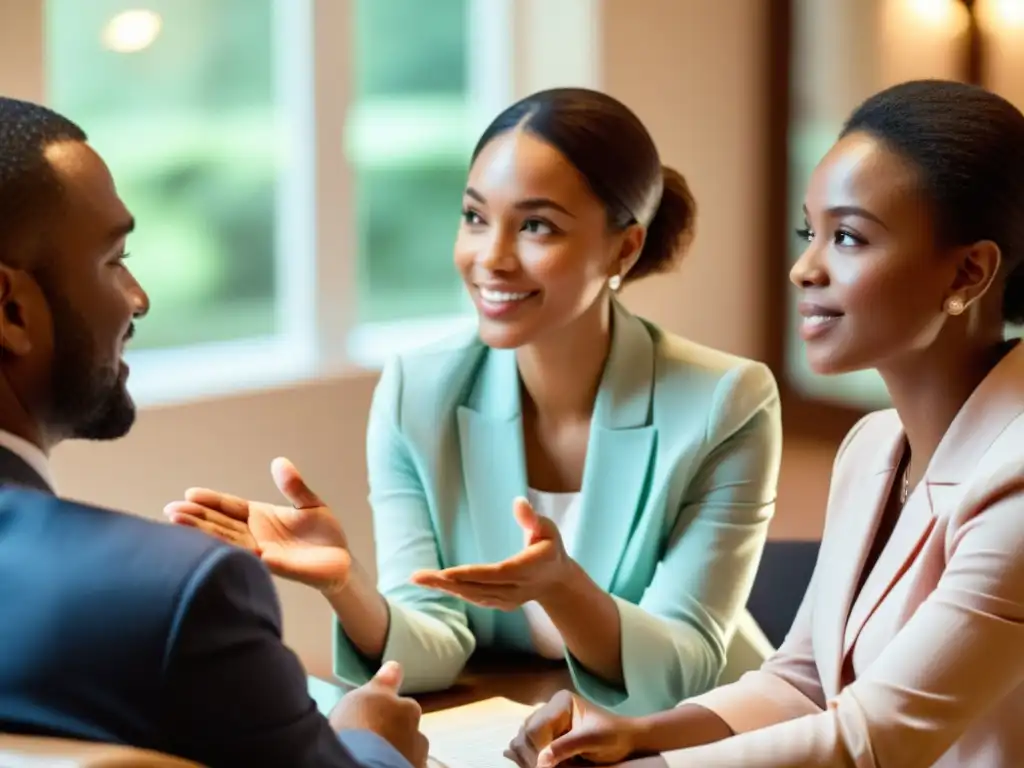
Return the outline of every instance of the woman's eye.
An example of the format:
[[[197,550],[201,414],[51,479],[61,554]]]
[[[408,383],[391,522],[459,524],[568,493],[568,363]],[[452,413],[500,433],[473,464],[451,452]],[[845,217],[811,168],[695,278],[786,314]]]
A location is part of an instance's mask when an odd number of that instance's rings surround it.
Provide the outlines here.
[[[476,212],[471,209],[463,209],[462,214],[464,222],[470,225],[475,226],[483,223],[482,219]]]
[[[808,226],[803,226],[805,227],[798,228],[795,233],[798,239],[804,241],[809,242],[813,239],[814,233]]]
[[[836,245],[847,247],[858,247],[864,245],[865,241],[858,236],[846,231],[838,230],[834,236],[834,241]]]
[[[532,234],[548,235],[552,234],[556,231],[553,226],[547,222],[537,219],[529,219],[523,223],[523,229]]]

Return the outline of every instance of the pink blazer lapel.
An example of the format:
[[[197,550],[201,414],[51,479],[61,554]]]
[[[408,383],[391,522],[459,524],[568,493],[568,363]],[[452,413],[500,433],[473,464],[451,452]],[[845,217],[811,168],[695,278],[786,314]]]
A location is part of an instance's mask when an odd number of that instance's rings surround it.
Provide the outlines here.
[[[864,625],[887,594],[913,561],[926,537],[931,531],[935,522],[930,499],[925,489],[919,486],[908,498],[889,540],[880,554],[873,569],[866,579],[861,592],[854,600],[844,634],[843,647],[843,662],[851,651]],[[884,497],[879,508],[884,507]]]
[[[894,410],[873,415],[843,457],[834,475],[829,500],[829,528],[823,540],[822,562],[829,564],[817,589],[819,597],[814,606],[814,639],[819,675],[827,699],[840,691],[845,633],[856,588],[878,526],[904,441],[902,429]]]
[[[853,595],[882,514],[904,443],[904,433],[894,413],[893,425],[880,437],[889,439],[886,466],[858,489],[851,484],[851,492],[859,493],[864,505],[871,504],[872,513],[867,521],[849,520],[845,533],[851,549],[856,549],[856,555],[842,572],[845,602],[842,608],[841,651],[835,672],[837,691],[844,661],[856,642],[865,623],[917,556],[921,546],[939,518],[947,514],[959,497],[958,483],[971,474],[980,459],[1011,421],[1024,411],[1024,389],[1019,385],[1024,378],[1024,344],[1019,344],[996,367],[967,400],[946,432],[926,470],[922,483],[911,493],[890,538],[865,582],[860,595]],[[860,541],[860,547],[853,547],[852,541]],[[855,516],[846,512],[847,519]]]

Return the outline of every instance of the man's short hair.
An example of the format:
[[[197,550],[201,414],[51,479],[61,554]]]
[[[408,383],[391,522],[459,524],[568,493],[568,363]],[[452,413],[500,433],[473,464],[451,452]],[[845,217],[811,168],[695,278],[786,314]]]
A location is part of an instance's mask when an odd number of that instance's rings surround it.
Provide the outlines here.
[[[33,103],[0,96],[0,262],[19,268],[33,268],[33,264],[19,263],[11,248],[32,226],[40,227],[45,216],[60,200],[61,186],[52,168],[46,159],[45,152],[50,145],[64,141],[87,141],[87,135],[77,124],[50,109]]]

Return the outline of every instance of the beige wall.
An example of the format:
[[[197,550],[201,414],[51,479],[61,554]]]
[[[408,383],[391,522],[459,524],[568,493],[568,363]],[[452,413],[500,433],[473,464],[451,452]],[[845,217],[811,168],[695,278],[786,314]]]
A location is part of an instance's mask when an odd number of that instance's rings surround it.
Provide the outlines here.
[[[596,0],[606,12],[599,31],[604,46],[599,65],[603,86],[635,108],[659,142],[665,162],[681,169],[692,183],[701,205],[698,241],[680,274],[658,278],[629,291],[626,302],[671,330],[739,354],[761,358],[761,319],[766,311],[760,289],[764,277],[762,177],[766,99],[762,95],[767,4],[736,0]],[[267,465],[275,455],[289,455],[305,472],[311,484],[330,501],[349,532],[357,556],[369,563],[373,556],[363,450],[366,413],[376,375],[363,373],[278,390],[146,411],[131,436],[113,445],[79,444],[62,447],[55,458],[58,481],[66,494],[156,517],[164,504],[192,485],[208,485],[265,499],[273,496]],[[791,434],[787,437],[778,515],[772,534],[778,537],[817,537],[833,446],[808,443]],[[330,666],[329,612],[312,591],[282,584],[287,637],[313,673],[327,674]]]
[[[0,93],[7,97],[34,100],[44,91],[43,70],[37,67],[26,67],[25,63],[43,59],[42,38],[37,34],[26,34],[26,30],[40,29],[43,23],[43,9],[41,4],[26,3],[22,0],[0,0]]]
[[[367,412],[376,376],[366,374],[188,405],[145,410],[130,436],[114,443],[78,443],[61,446],[55,453],[55,472],[60,491],[66,495],[161,519],[164,504],[180,497],[187,487],[201,485],[270,500],[278,495],[269,474],[270,460],[279,455],[290,457],[303,472],[313,488],[330,502],[348,531],[353,550],[365,562],[372,562],[372,534],[366,495],[364,441]],[[279,580],[285,615],[287,640],[303,658],[311,672],[328,675],[330,667],[330,612],[316,592]]]

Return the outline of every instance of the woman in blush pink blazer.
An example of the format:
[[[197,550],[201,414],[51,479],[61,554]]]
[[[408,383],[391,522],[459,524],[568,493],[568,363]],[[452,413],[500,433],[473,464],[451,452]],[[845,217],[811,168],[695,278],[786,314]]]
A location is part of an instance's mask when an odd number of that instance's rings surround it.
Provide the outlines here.
[[[812,766],[1006,768],[1024,767],[1024,343],[1004,340],[1005,322],[1024,324],[1024,116],[1008,102],[975,86],[939,81],[903,83],[870,98],[851,116],[838,141],[814,171],[805,200],[807,248],[790,274],[801,295],[802,332],[811,366],[822,374],[876,368],[885,382],[895,409],[868,415],[848,434],[836,457],[819,561],[799,614],[781,649],[757,671],[651,718],[618,717],[564,692],[531,717],[507,752],[520,766],[551,766],[579,756],[604,765],[652,754],[643,764],[703,768],[808,768]]]

